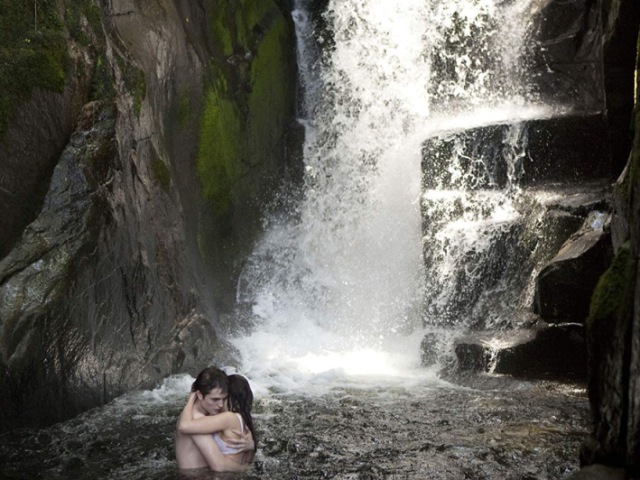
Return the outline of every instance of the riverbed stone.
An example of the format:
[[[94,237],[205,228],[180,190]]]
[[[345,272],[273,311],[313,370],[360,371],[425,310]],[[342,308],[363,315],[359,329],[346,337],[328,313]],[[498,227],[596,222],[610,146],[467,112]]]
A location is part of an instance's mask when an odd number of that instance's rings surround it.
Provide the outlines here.
[[[595,211],[588,216],[580,230],[570,237],[555,257],[542,269],[537,278],[534,305],[534,312],[538,314],[548,323],[575,322],[584,322],[589,313],[589,300],[600,277],[610,263],[612,250],[610,235],[604,229],[608,213]]]

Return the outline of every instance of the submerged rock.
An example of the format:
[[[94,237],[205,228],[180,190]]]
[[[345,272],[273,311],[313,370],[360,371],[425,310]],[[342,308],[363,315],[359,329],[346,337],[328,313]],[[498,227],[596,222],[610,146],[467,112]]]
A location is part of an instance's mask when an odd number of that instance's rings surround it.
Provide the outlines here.
[[[609,265],[611,257],[611,242],[609,233],[604,230],[607,213],[595,211],[590,214],[580,230],[569,238],[554,259],[542,269],[536,280],[534,311],[549,323],[573,322],[584,322],[589,312],[589,300],[601,275]]]

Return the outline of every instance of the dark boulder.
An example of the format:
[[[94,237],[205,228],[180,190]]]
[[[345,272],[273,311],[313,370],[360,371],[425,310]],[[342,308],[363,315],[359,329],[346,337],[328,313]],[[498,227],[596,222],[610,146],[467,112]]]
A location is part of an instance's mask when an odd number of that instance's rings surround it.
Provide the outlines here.
[[[633,344],[632,340],[637,324],[634,320],[634,295],[637,295],[635,272],[637,261],[632,258],[629,245],[625,244],[620,248],[612,265],[602,277],[593,296],[590,314],[587,323],[589,362],[589,398],[594,420],[594,441],[583,444],[581,453],[585,463],[600,462],[616,466],[623,466],[628,463],[629,454],[638,449],[638,425],[633,424],[634,414],[637,421],[637,401],[638,395],[633,386]]]
[[[565,377],[569,376],[586,377],[587,371],[587,354],[584,330],[584,326],[580,324],[560,324],[556,325],[540,324],[534,329],[533,336],[512,346],[500,349],[496,354],[494,373],[535,377],[543,375],[549,375],[557,377]]]
[[[556,378],[577,377],[586,377],[587,359],[584,326],[579,324],[569,324],[551,325],[539,322],[535,328],[515,331],[470,334],[457,340],[454,347],[459,369],[510,375],[519,377],[534,378],[551,376]]]
[[[535,90],[546,103],[573,107],[588,112],[602,112],[605,108],[604,81],[602,67],[602,38],[600,4],[594,1],[576,1],[550,0],[541,5],[536,13],[532,35],[535,42],[530,49],[530,62],[536,74],[530,80],[535,86]]]
[[[547,182],[570,182],[599,179],[610,176],[608,157],[608,140],[600,134],[606,125],[602,115],[584,115],[531,120],[515,123],[480,126],[457,132],[445,132],[426,141],[423,145],[422,153],[423,189],[441,188],[448,189],[464,188],[469,190],[504,188],[509,182],[521,185],[537,185]],[[449,166],[455,161],[460,166],[461,174],[454,175]],[[514,152],[526,151],[526,155],[514,158]]]
[[[538,314],[546,321],[551,323],[572,322],[584,322],[589,313],[589,300],[601,275],[608,267],[611,257],[611,236],[603,229],[608,214],[596,211],[590,214],[580,230],[569,238],[554,259],[542,269],[537,278],[534,305],[534,312]]]
[[[471,371],[484,372],[488,371],[491,359],[491,353],[487,346],[477,339],[467,337],[455,341],[454,351],[457,361],[457,368],[462,371]]]

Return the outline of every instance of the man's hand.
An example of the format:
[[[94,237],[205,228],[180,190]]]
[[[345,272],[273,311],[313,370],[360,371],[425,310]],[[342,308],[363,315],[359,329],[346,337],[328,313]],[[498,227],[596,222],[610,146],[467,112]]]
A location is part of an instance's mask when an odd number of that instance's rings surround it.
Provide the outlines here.
[[[254,451],[255,445],[252,435],[250,431],[243,433],[237,430],[232,430],[232,432],[240,436],[241,438],[236,440],[232,439],[225,439],[225,442],[239,449],[238,453],[243,452],[250,451]]]

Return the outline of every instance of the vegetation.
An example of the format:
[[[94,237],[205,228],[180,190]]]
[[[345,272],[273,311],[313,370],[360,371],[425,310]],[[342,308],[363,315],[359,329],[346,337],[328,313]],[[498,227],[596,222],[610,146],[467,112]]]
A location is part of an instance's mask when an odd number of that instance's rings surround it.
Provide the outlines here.
[[[223,54],[242,53],[242,57],[231,64],[224,58],[215,59],[211,68],[211,80],[206,82],[205,103],[199,126],[198,172],[202,185],[203,196],[211,205],[215,214],[222,215],[229,209],[233,186],[247,174],[250,167],[266,160],[273,154],[274,148],[279,141],[292,86],[285,70],[287,64],[285,43],[288,39],[287,22],[274,2],[251,0],[241,0],[220,2],[216,0],[210,3],[209,15],[214,43],[221,42]],[[180,112],[180,123],[182,129],[184,108],[181,99]]]
[[[611,319],[622,320],[629,314],[630,303],[633,299],[632,275],[633,265],[629,246],[626,242],[619,250],[611,266],[600,279],[592,298],[589,316],[587,320],[587,329],[595,329],[600,322],[612,323]]]
[[[205,95],[205,101],[204,110],[200,121],[197,171],[202,185],[202,192],[204,199],[210,202],[214,212],[219,215],[227,211],[230,201],[229,196],[233,185],[240,175],[240,161],[243,151],[243,121],[238,107],[229,94],[225,75],[214,65],[212,74],[214,78],[212,85],[208,86]]]
[[[61,93],[65,87],[68,62],[67,48],[64,33],[64,25],[57,11],[56,0],[40,0],[36,3],[11,0],[0,0],[0,64],[2,71],[0,78],[0,141],[4,138],[12,117],[20,103],[30,98],[34,88],[41,88]]]
[[[158,158],[154,158],[151,162],[151,167],[154,179],[162,188],[166,193],[169,193],[170,187],[171,175],[169,169],[163,161]]]

